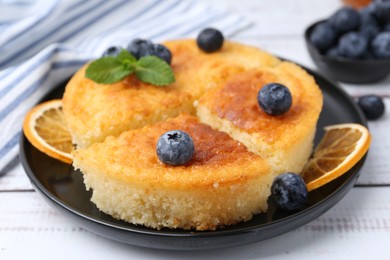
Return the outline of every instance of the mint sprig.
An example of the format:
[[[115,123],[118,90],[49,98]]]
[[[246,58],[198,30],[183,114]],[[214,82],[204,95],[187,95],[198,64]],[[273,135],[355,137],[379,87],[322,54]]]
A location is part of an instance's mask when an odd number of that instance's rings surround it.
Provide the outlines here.
[[[175,77],[171,68],[166,62],[161,59],[154,56],[146,56],[139,59],[136,63],[135,73],[138,78],[144,82],[153,84],[154,85],[162,86],[167,85],[175,81]]]
[[[116,57],[110,56],[100,58],[90,63],[86,70],[85,76],[95,82],[103,84],[109,84],[117,82],[134,72],[138,79],[144,82],[159,86],[164,86],[174,82],[175,80],[174,74],[169,64],[156,56],[147,56],[143,57],[138,60],[129,52],[123,49]]]

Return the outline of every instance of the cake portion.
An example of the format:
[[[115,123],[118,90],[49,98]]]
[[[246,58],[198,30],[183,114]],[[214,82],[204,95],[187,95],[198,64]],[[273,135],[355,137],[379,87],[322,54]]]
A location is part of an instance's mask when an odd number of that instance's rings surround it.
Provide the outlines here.
[[[289,171],[299,173],[310,155],[317,122],[322,106],[322,95],[313,78],[298,66],[288,62],[283,62],[267,53],[252,47],[230,42],[219,42],[217,51],[211,52],[207,51],[216,46],[210,43],[198,46],[194,40],[178,40],[164,43],[166,51],[172,53],[171,68],[176,81],[164,86],[156,86],[144,82],[132,74],[120,79],[117,83],[99,84],[85,77],[85,67],[79,70],[67,85],[63,99],[64,115],[77,148],[73,155],[73,166],[82,172],[87,189],[93,189],[92,201],[102,211],[118,219],[156,229],[169,228],[211,230],[249,220],[256,214],[266,211],[270,188],[275,177],[282,172]],[[283,92],[281,101],[275,101],[276,107],[268,106],[271,94],[261,95],[258,103],[258,91],[262,89],[261,93],[268,91],[269,83],[278,84]]]
[[[85,77],[85,67],[81,68],[72,78],[66,87],[63,99],[63,108],[66,121],[72,135],[73,142],[79,147],[87,147],[93,143],[103,141],[106,136],[112,135],[117,136],[122,132],[131,129],[135,129],[176,116],[182,112],[196,114],[192,103],[198,99],[207,91],[214,88],[245,69],[259,67],[272,67],[280,63],[279,59],[267,53],[252,47],[230,42],[225,42],[221,50],[211,54],[207,54],[199,50],[194,40],[178,40],[164,43],[172,53],[172,69],[177,81],[165,87],[156,86],[142,82],[132,75],[119,82],[111,84],[99,84]]]
[[[116,218],[132,223],[159,229],[164,227],[203,230],[210,230],[248,220],[255,214],[267,211],[267,199],[270,194],[270,187],[273,180],[274,172],[261,157],[251,152],[241,143],[231,138],[228,134],[215,130],[199,121],[196,117],[186,114],[139,129],[126,131],[117,137],[108,137],[103,143],[96,143],[85,149],[79,149],[74,152],[74,166],[82,171],[87,189],[93,189],[92,201],[104,212]],[[173,167],[160,162],[156,154],[156,144],[160,136],[166,132],[174,129],[179,129],[186,132],[192,137],[196,151],[187,165]]]
[[[288,62],[283,62],[274,67],[250,70],[237,74],[216,88],[207,92],[200,99],[197,106],[197,115],[201,122],[205,123],[220,131],[224,131],[243,144],[251,151],[264,158],[278,174],[287,171],[300,172],[311,154],[316,125],[322,106],[322,95],[313,78],[298,66]],[[260,107],[257,100],[257,92],[268,83],[281,83],[290,90],[292,97],[292,105],[289,111],[282,115],[275,116],[265,113]]]

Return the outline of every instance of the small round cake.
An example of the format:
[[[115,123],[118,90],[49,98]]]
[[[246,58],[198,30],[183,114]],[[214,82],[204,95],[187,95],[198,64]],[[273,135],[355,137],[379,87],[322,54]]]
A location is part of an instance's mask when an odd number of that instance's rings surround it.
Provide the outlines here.
[[[165,227],[202,230],[210,230],[248,220],[255,214],[263,212],[267,209],[267,202],[273,178],[272,170],[262,158],[247,150],[245,146],[231,138],[228,134],[215,130],[208,126],[199,122],[196,117],[184,114],[177,117],[139,129],[130,130],[123,133],[118,137],[108,137],[103,143],[96,143],[85,149],[77,149],[74,154],[74,167],[80,169],[83,173],[86,186],[93,189],[92,201],[104,212],[116,218],[132,223],[158,229]],[[173,129],[181,129],[191,136],[194,142],[195,152],[189,163],[182,166],[171,166],[160,162],[156,155],[156,143],[161,135]]]
[[[313,78],[305,71],[296,65],[289,62],[281,62],[276,67],[248,70],[238,74],[223,83],[218,87],[205,93],[200,99],[197,106],[197,114],[201,122],[208,124],[214,128],[228,133],[235,139],[241,142],[251,151],[266,159],[271,166],[278,174],[289,171],[300,173],[312,151],[313,141],[316,130],[316,124],[323,104],[322,95]],[[276,82],[282,84],[288,88],[292,96],[292,107],[285,113],[278,116],[269,115],[260,108],[256,98],[258,92],[262,87],[271,82]]]

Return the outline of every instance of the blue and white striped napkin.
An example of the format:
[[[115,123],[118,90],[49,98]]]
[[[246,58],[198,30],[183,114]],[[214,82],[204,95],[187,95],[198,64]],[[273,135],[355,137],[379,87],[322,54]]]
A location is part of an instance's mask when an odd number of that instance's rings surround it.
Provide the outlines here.
[[[194,0],[110,0],[0,0],[0,160],[0,175],[6,173],[10,164],[18,154],[18,144],[23,118],[27,111],[34,105],[57,84],[74,73],[79,68],[90,59],[99,57],[105,49],[113,45],[126,46],[132,38],[146,38],[158,42],[174,38],[195,37],[200,30],[206,27],[214,27],[220,29],[227,37],[249,25],[249,21],[243,17],[225,9]]]

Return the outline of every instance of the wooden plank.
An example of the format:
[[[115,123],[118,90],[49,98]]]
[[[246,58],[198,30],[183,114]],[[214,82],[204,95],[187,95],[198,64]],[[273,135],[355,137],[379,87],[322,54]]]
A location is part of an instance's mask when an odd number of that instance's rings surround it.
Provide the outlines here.
[[[300,228],[278,237],[265,241],[241,247],[200,252],[179,252],[144,249],[115,242],[99,237],[79,227],[48,206],[36,192],[6,192],[10,191],[27,190],[32,188],[20,165],[4,175],[0,177],[0,232],[0,259],[22,259],[31,258],[52,259],[54,255],[59,260],[72,258],[77,259],[88,257],[118,259],[149,259],[153,258],[164,259],[197,259],[201,258],[214,259],[239,259],[256,258],[279,259],[283,258],[294,259],[347,259],[351,258],[364,259],[370,258],[387,259],[390,252],[390,187],[355,188],[336,206],[319,218]],[[303,37],[303,32],[307,25],[332,13],[341,5],[341,0],[301,0],[287,1],[281,0],[269,1],[247,0],[242,1],[230,0],[215,0],[212,4],[220,4],[243,14],[257,23],[250,28],[236,35],[231,39],[263,48],[277,55],[291,59],[312,68],[316,67],[307,53]],[[390,123],[388,114],[379,121],[370,122],[370,127],[373,134],[373,142],[367,162],[363,169],[358,183],[362,185],[373,184],[377,185],[390,184],[390,166],[388,160],[390,149],[390,140],[386,133]],[[390,77],[380,83],[361,86],[342,84],[350,94],[355,96],[374,93],[384,96],[390,97]],[[390,107],[390,98],[386,98],[386,106]]]
[[[18,163],[18,164],[7,172],[2,176],[0,176],[0,191],[30,190],[33,189],[31,184],[25,172],[20,163]]]
[[[213,2],[213,4],[223,6],[235,11],[244,15],[252,21],[254,26],[242,32],[243,35],[259,35],[263,36],[286,35],[301,35],[307,26],[312,23],[319,20],[326,19],[340,7],[342,3],[340,0],[313,0],[309,1],[305,0],[295,0],[288,3],[284,0],[265,1],[251,0],[241,1],[231,0],[218,0]]]
[[[386,97],[390,97],[390,73],[386,78],[378,82],[370,84],[352,84],[342,83],[342,85],[348,92],[349,93],[358,96],[370,94],[374,94]],[[388,109],[390,109],[389,106]]]
[[[385,106],[387,107],[387,111],[383,117],[378,120],[374,121],[369,121],[369,128],[372,135],[372,142],[366,162],[363,168],[360,176],[358,180],[358,183],[363,185],[372,184],[372,185],[385,184],[389,185],[390,183],[390,139],[389,133],[390,125],[390,99],[386,97],[385,102]]]
[[[319,218],[302,227],[275,238],[241,247],[200,252],[181,252],[144,249],[115,242],[95,235],[74,224],[55,210],[48,206],[36,192],[16,193],[0,193],[0,259],[18,259],[33,258],[50,259],[54,254],[59,259],[91,257],[118,259],[142,259],[159,258],[163,259],[200,258],[220,258],[237,259],[258,258],[267,257],[271,259],[278,259],[287,255],[291,259],[313,259],[328,259],[332,257],[348,256],[360,259],[368,256],[384,260],[383,256],[390,253],[390,192],[390,188],[355,188],[337,205]]]

